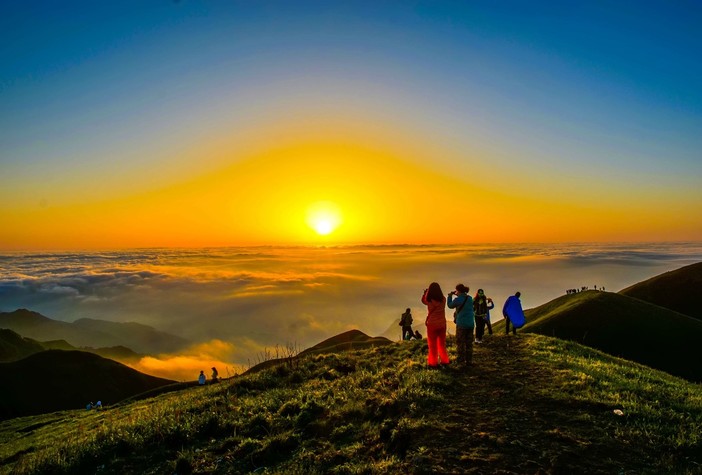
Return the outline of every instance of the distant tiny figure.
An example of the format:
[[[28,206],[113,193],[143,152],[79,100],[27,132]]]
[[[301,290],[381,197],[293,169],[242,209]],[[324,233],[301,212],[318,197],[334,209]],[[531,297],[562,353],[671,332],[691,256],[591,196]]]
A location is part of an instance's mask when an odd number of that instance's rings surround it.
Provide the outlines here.
[[[399,324],[402,328],[402,340],[410,340],[413,336],[413,332],[412,327],[413,319],[411,313],[411,309],[407,308],[405,312],[402,314],[401,319]]]
[[[198,381],[200,385],[204,385],[206,382],[206,377],[204,373],[204,370],[201,370],[198,380]]]
[[[474,302],[472,298],[468,293],[470,289],[461,283],[455,286],[456,290],[448,294],[448,308],[455,308],[456,337],[457,355],[457,364],[463,369],[472,364],[473,350],[473,342],[475,322],[474,306]]]
[[[86,405],[86,410],[91,410],[93,408],[93,404],[94,403],[90,402]]]
[[[214,367],[212,367],[212,373],[211,377],[212,383],[216,383],[219,382],[218,373],[217,369]]]
[[[516,291],[515,295],[509,296],[503,307],[503,315],[505,319],[506,330],[506,334],[509,335],[510,322],[512,325],[512,331],[515,336],[516,334],[516,328],[524,325],[524,316],[520,300],[521,293]]]
[[[421,300],[428,308],[428,314],[425,323],[427,327],[427,332],[428,352],[427,363],[429,368],[438,368],[439,364],[446,365],[450,364],[446,347],[446,331],[447,327],[445,315],[446,298],[443,295],[440,285],[433,281],[428,288],[424,290]]]
[[[494,307],[494,303],[491,308],[489,305],[493,301],[487,298],[484,293],[483,289],[479,289],[473,301],[473,305],[475,316],[476,331],[475,338],[476,343],[481,344],[484,334],[486,324],[488,327],[489,334],[492,334],[492,328],[489,319],[489,309]]]
[[[413,333],[413,338],[417,340],[421,340],[423,338],[421,334],[420,334],[418,330],[415,330],[414,335]]]
[[[102,409],[102,405],[101,400],[98,400],[94,407],[97,409]]]

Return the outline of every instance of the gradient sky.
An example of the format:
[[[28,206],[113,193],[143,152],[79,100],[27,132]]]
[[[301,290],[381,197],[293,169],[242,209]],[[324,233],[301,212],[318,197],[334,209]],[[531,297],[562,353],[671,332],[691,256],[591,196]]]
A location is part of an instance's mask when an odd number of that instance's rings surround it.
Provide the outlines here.
[[[702,6],[697,2],[269,2],[167,1],[61,2],[5,1],[0,11],[0,249],[123,248],[149,246],[205,246],[288,243],[406,243],[702,240],[702,33]],[[340,209],[341,226],[327,237],[318,236],[305,224],[309,208],[328,201]]]

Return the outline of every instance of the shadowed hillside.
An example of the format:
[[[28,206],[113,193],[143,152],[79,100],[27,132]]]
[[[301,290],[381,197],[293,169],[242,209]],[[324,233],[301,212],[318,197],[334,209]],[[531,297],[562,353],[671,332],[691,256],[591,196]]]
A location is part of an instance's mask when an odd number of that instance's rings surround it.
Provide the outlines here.
[[[426,369],[426,343],[419,341],[396,343],[368,349],[302,357],[296,365],[282,365],[213,385],[195,387],[97,411],[71,411],[0,422],[0,473],[120,473],[419,474],[441,473],[498,474],[532,474],[695,473],[702,462],[702,390],[699,385],[569,342],[538,335],[520,335],[516,337],[496,336],[475,348],[475,366],[466,372]],[[453,346],[449,347],[450,358],[456,358]]]
[[[702,304],[700,300],[700,292],[702,288],[702,263],[696,263],[679,269],[662,274],[624,289],[620,294],[639,299],[702,320]]]
[[[139,361],[145,355],[137,353],[127,347],[119,345],[119,346],[95,348],[87,347],[76,347],[63,340],[54,340],[50,341],[40,342],[44,349],[53,349],[69,351],[83,351],[93,353],[106,358],[131,363]]]
[[[562,296],[548,303],[526,311],[527,324],[521,331],[541,334],[578,342],[605,352],[647,365],[695,381],[702,381],[702,367],[699,363],[702,359],[702,321],[681,314],[640,300],[614,293],[594,291],[587,291],[576,294]],[[504,322],[495,325],[496,332],[504,331]]]
[[[89,319],[80,319],[71,323],[54,320],[37,313],[24,309],[20,309],[13,312],[0,312],[0,328],[8,328],[26,337],[41,341],[46,340],[63,340],[77,347],[105,347],[124,346],[130,348],[139,353],[160,353],[175,352],[187,346],[187,340],[174,335],[158,331],[151,327],[136,323],[121,323]]]
[[[0,362],[14,361],[44,350],[44,347],[39,343],[31,339],[25,338],[13,331],[8,329],[4,329],[0,328]]]
[[[12,330],[0,328],[0,362],[15,361],[36,353],[47,350],[82,351],[93,353],[101,356],[105,358],[117,360],[124,362],[135,362],[144,356],[133,351],[127,347],[121,346],[98,348],[83,347],[79,348],[74,346],[63,340],[55,340],[39,342],[30,338],[23,337]]]
[[[46,350],[14,362],[0,363],[0,379],[3,389],[0,395],[0,419],[21,415],[34,414],[72,408],[83,408],[88,402],[100,400],[105,404],[113,404],[127,397],[174,382],[172,381],[147,375],[116,362],[91,353],[76,351]]]

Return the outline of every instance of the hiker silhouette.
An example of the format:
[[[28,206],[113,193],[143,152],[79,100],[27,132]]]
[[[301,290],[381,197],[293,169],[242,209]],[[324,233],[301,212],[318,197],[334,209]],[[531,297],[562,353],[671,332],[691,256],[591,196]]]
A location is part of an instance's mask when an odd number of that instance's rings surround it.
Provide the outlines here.
[[[402,314],[401,319],[399,324],[402,328],[402,340],[410,340],[413,336],[413,332],[412,327],[413,319],[411,313],[411,309],[407,308],[405,312]]]

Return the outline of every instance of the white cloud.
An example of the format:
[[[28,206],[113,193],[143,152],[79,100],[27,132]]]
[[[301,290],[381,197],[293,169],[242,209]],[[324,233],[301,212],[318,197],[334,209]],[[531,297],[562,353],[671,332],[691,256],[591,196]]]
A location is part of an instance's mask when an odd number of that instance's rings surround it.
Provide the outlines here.
[[[520,289],[525,307],[535,306],[562,294],[567,288],[597,285],[617,290],[659,273],[702,259],[702,248],[696,245],[626,246],[611,245],[591,246],[484,245],[480,246],[365,246],[319,249],[291,248],[240,248],[205,250],[146,250],[105,253],[0,254],[0,312],[25,307],[50,317],[69,321],[84,317],[121,321],[137,321],[194,341],[222,341],[235,346],[225,358],[221,352],[163,356],[142,362],[151,367],[187,367],[185,357],[228,364],[244,364],[260,348],[291,343],[306,347],[343,330],[355,327],[373,335],[381,333],[409,306],[420,323],[425,310],[419,301],[423,288],[435,280],[447,291],[460,281],[475,290],[481,286],[498,304],[515,291]]]

